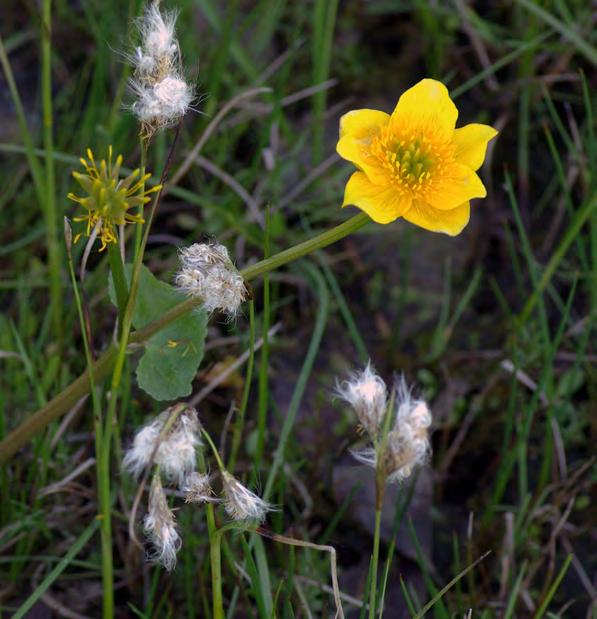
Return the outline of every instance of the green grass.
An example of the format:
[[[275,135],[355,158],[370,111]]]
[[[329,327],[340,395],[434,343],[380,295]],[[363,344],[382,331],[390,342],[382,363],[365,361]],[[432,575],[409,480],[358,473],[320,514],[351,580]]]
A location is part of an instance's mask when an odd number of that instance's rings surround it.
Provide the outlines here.
[[[159,279],[170,282],[177,267],[175,246],[213,237],[226,244],[239,269],[298,243],[347,219],[339,207],[351,166],[332,160],[299,191],[300,183],[334,153],[338,119],[347,110],[367,107],[391,111],[402,91],[427,75],[446,82],[460,110],[459,124],[484,121],[501,129],[489,162],[481,171],[489,197],[473,205],[470,227],[455,240],[423,232],[402,221],[386,226],[372,225],[309,258],[251,281],[252,300],[232,323],[215,315],[209,323],[208,350],[192,388],[196,394],[222,369],[250,349],[249,359],[200,404],[199,416],[236,474],[277,507],[265,524],[277,534],[336,547],[344,611],[367,616],[372,531],[356,513],[363,489],[336,487],[335,472],[358,437],[351,414],[330,401],[335,380],[370,357],[384,378],[401,371],[422,390],[434,414],[432,499],[414,515],[434,533],[429,546],[401,502],[416,506],[421,492],[402,485],[398,505],[387,505],[395,534],[381,544],[378,592],[390,617],[407,608],[412,616],[461,617],[472,607],[474,617],[591,617],[591,579],[597,564],[590,533],[596,510],[590,499],[597,477],[593,446],[597,405],[597,160],[593,82],[597,46],[587,2],[554,0],[484,3],[252,1],[179,0],[178,31],[184,63],[199,95],[196,112],[186,117],[174,156],[174,173],[225,103],[256,86],[272,89],[238,101],[203,145],[200,156],[233,178],[250,196],[267,225],[253,219],[242,195],[205,166],[193,164],[162,201],[143,261]],[[100,154],[111,143],[131,170],[141,163],[136,121],[125,109],[131,20],[142,9],[140,0],[80,4],[46,0],[22,12],[6,7],[0,27],[0,66],[5,95],[0,104],[0,441],[81,375],[87,386],[83,307],[88,309],[92,335],[88,357],[98,358],[112,342],[116,313],[107,296],[108,254],[92,252],[78,310],[64,249],[62,220],[77,213],[65,195],[74,188],[70,174],[88,145]],[[136,355],[125,355],[116,381],[98,380],[94,397],[76,403],[31,438],[0,472],[0,617],[23,616],[32,605],[68,604],[77,590],[101,591],[103,530],[103,581],[114,579],[114,617],[212,617],[212,579],[208,533],[228,522],[219,505],[208,511],[173,498],[184,545],[172,575],[149,563],[128,536],[130,510],[138,485],[120,471],[120,459],[136,428],[165,407],[136,387]],[[223,603],[226,616],[279,617],[335,616],[328,554],[281,544],[251,532],[225,531],[220,548]],[[171,130],[153,141],[146,162],[157,183],[174,136]],[[71,610],[89,616],[101,616],[102,596],[92,593]],[[257,350],[257,341],[279,322],[280,331]],[[82,241],[71,248],[76,272],[85,246]],[[97,439],[99,467],[77,468],[94,456]],[[109,425],[95,435],[110,400]],[[334,86],[304,92],[333,78]],[[241,410],[225,423],[232,402]]]

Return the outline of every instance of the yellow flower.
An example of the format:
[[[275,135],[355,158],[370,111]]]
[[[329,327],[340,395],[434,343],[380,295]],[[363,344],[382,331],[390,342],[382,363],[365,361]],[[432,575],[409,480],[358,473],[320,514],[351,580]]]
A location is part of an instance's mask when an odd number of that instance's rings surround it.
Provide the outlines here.
[[[79,159],[87,173],[72,172],[73,176],[88,195],[81,197],[69,192],[68,198],[79,203],[87,210],[83,216],[73,217],[74,221],[87,221],[86,236],[97,235],[101,240],[100,252],[109,244],[117,241],[116,226],[132,223],[145,223],[139,212],[128,212],[133,208],[141,206],[150,201],[149,194],[157,191],[161,188],[160,184],[145,190],[145,183],[151,177],[149,173],[142,176],[139,168],[121,180],[119,174],[123,159],[121,155],[117,156],[116,161],[112,163],[112,149],[110,145],[108,153],[108,160],[101,160],[97,165],[91,149],[86,149],[89,162],[84,158]],[[75,243],[81,235],[75,237]]]
[[[378,223],[389,223],[400,217],[426,229],[451,235],[458,235],[469,221],[471,199],[486,197],[486,190],[476,172],[484,161],[488,142],[498,133],[491,125],[471,124],[455,129],[458,112],[444,84],[431,79],[424,79],[402,94],[392,115],[381,111],[362,109],[349,112],[341,118],[337,152],[360,169],[351,176],[346,186],[343,206],[351,204],[360,208]]]

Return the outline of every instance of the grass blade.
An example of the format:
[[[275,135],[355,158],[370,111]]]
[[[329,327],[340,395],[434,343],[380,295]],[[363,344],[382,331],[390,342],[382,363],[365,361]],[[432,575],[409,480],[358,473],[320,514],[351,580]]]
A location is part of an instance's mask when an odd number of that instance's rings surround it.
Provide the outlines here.
[[[29,611],[41,597],[57,579],[91,538],[99,526],[99,520],[94,520],[84,531],[71,547],[54,569],[49,573],[35,590],[20,607],[13,616],[13,619],[23,619]]]
[[[573,554],[569,554],[566,559],[545,597],[545,598],[532,619],[540,619],[544,615],[551,600],[555,594],[569,567],[574,555]]]
[[[589,60],[593,65],[597,65],[597,50],[592,46],[575,31],[556,18],[555,16],[541,7],[538,3],[527,0],[517,0],[517,3],[546,23],[559,33],[577,48],[577,50]]]
[[[455,584],[491,553],[491,551],[488,551],[477,559],[454,578],[433,597],[421,610],[413,619],[419,619],[423,617]]]

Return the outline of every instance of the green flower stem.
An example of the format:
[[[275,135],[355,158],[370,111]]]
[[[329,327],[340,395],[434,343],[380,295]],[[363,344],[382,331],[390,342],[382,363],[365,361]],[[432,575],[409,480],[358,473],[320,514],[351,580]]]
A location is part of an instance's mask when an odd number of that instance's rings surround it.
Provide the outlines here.
[[[263,296],[262,323],[263,342],[260,354],[258,380],[257,415],[257,440],[253,459],[254,475],[258,475],[266,441],[267,421],[267,416],[269,401],[269,391],[268,387],[269,373],[269,332],[271,316],[269,273],[264,273],[262,291]],[[266,261],[270,256],[270,246],[271,226],[270,209],[268,205],[265,212],[265,225],[263,249],[263,256]]]
[[[148,145],[146,140],[140,137],[140,157],[141,179],[146,175],[147,155]],[[135,226],[134,260],[136,260],[140,250],[142,241],[142,233],[143,231],[142,226]],[[139,213],[142,217],[144,213],[144,205],[139,205]],[[145,191],[145,183],[140,190]]]
[[[272,271],[286,264],[294,261],[301,257],[323,248],[345,237],[361,228],[372,220],[365,213],[361,213],[352,217],[341,224],[310,239],[261,261],[242,270],[241,273],[247,281],[267,272]]]
[[[4,438],[0,443],[0,464],[4,464],[28,442],[48,425],[72,408],[76,402],[90,392],[87,371],[65,389]],[[343,238],[367,224],[370,220],[368,216],[361,213],[332,229],[269,258],[256,263],[242,270],[241,274],[248,281],[329,245]],[[181,303],[141,329],[132,333],[128,340],[129,346],[143,343],[178,318],[201,304],[201,299],[191,298]],[[106,377],[114,367],[118,351],[115,346],[111,346],[95,363],[92,368],[95,379],[98,383]]]
[[[223,473],[226,469],[217,448],[208,432],[204,428],[200,428],[202,433],[208,443],[216,460],[218,467]]]
[[[212,605],[213,619],[225,619],[223,603],[222,584],[221,561],[221,536],[215,525],[215,518],[213,504],[207,504],[207,511],[208,530],[210,541],[210,563],[212,582]]]
[[[254,302],[252,299],[248,301],[249,313],[249,356],[242,395],[241,402],[235,424],[230,455],[228,461],[228,470],[234,470],[236,460],[240,447],[245,421],[245,417],[249,399],[253,371],[255,352],[255,315]]]
[[[51,31],[52,27],[51,0],[43,0],[42,9],[41,34],[41,58],[42,62],[41,75],[43,122],[43,136],[45,155],[45,168],[46,176],[44,210],[48,251],[48,262],[52,318],[57,340],[62,345],[63,326],[62,324],[63,314],[62,310],[63,296],[61,278],[62,251],[58,238],[58,224],[56,214],[54,144],[53,139],[52,75],[51,68]]]
[[[88,339],[82,303],[77,284],[71,252],[72,234],[70,227],[65,217],[65,232],[68,266],[83,339],[87,368],[87,373],[93,406],[96,461],[99,463],[96,469],[100,508],[101,516],[110,511],[110,486],[109,471],[102,466],[103,440],[103,425],[101,404],[96,388],[96,382],[93,370],[94,365],[90,345]],[[101,542],[103,605],[106,615],[113,616],[114,603],[113,586],[113,570],[111,528],[110,518],[101,517]]]
[[[213,503],[207,502],[205,507],[206,518],[210,548],[210,568],[212,584],[212,607],[213,619],[224,619],[225,616],[223,604],[222,585],[221,562],[221,537],[218,530],[215,517],[215,512]],[[203,474],[207,474],[207,468],[202,449],[197,449],[197,454],[199,469]],[[208,434],[204,433],[211,443],[211,439]]]
[[[372,558],[370,587],[369,604],[369,619],[374,619],[376,610],[377,584],[377,576],[379,561],[380,535],[381,531],[381,509],[376,509],[375,517],[374,541]]]
[[[383,419],[383,425],[381,429],[381,438],[375,441],[376,457],[377,465],[375,471],[375,486],[376,490],[375,501],[375,519],[373,549],[370,573],[369,619],[374,619],[377,608],[377,588],[380,544],[381,530],[381,519],[387,481],[388,473],[386,469],[386,452],[390,427],[394,420],[394,407],[396,395],[395,389],[393,390]]]
[[[119,322],[122,323],[127,302],[128,293],[123,263],[118,244],[111,242],[108,246],[108,255],[111,273],[117,300]]]
[[[387,436],[384,436],[381,443],[381,448],[378,449],[377,459],[378,463],[376,470],[376,477],[375,481],[376,485],[375,516],[374,535],[370,574],[369,609],[369,619],[374,619],[377,608],[377,588],[379,559],[381,528],[381,519],[387,479],[387,474],[383,464],[384,460],[383,455],[385,451],[386,441]],[[391,415],[387,413],[385,418],[389,418]]]

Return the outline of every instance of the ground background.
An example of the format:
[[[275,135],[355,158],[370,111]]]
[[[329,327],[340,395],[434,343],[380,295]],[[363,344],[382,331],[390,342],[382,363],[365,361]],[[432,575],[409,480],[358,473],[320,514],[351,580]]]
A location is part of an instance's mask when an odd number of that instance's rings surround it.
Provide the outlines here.
[[[176,246],[213,235],[228,246],[240,266],[263,255],[263,233],[253,214],[272,204],[272,249],[282,249],[345,218],[339,207],[350,167],[334,155],[339,116],[361,106],[391,111],[400,93],[427,75],[444,81],[455,96],[461,123],[486,121],[501,131],[481,172],[489,197],[474,204],[470,226],[456,239],[428,233],[403,222],[373,227],[272,277],[271,324],[281,324],[269,347],[268,438],[260,470],[263,477],[276,447],[278,431],[294,395],[299,412],[275,495],[282,509],[269,520],[273,529],[337,547],[343,591],[358,600],[362,596],[371,543],[371,485],[347,454],[359,439],[351,414],[329,400],[335,379],[370,357],[384,378],[403,371],[429,401],[434,414],[433,458],[412,489],[403,486],[395,494],[412,500],[398,533],[398,549],[390,576],[386,617],[408,616],[403,590],[417,609],[477,557],[490,549],[493,553],[453,587],[431,611],[438,617],[460,617],[472,607],[474,617],[595,616],[597,554],[595,496],[597,249],[594,119],[595,13],[589,2],[570,0],[470,2],[385,1],[183,0],[162,6],[181,10],[178,27],[184,62],[201,98],[182,129],[176,157],[180,160],[226,101],[251,88],[266,84],[273,92],[248,98],[225,119],[179,187],[183,190],[167,197],[154,228],[146,265],[167,282],[176,268]],[[49,267],[47,218],[33,185],[6,79],[0,77],[0,432],[11,430],[85,369],[81,338],[61,244],[56,265]],[[8,618],[72,545],[97,512],[90,407],[85,404],[26,447],[0,475],[0,604]],[[65,196],[74,186],[69,174],[88,145],[101,154],[111,143],[130,166],[138,165],[137,126],[125,109],[131,17],[139,12],[139,1],[54,2],[52,59],[57,225],[76,211]],[[118,617],[208,617],[209,576],[202,511],[183,507],[179,513],[184,543],[178,568],[171,576],[145,562],[128,541],[127,518],[134,486],[114,471],[116,584]],[[280,617],[333,616],[333,600],[318,584],[329,585],[327,557],[266,543],[273,598]],[[2,1],[0,29],[35,143],[41,145],[40,3]],[[46,592],[29,616],[100,616],[99,538],[92,538]],[[247,319],[242,315],[234,324],[212,319],[206,355],[194,385],[195,394],[247,348]],[[87,288],[97,349],[109,343],[115,313],[106,295],[106,258],[93,254]],[[244,382],[244,366],[200,403],[201,418],[216,437]],[[162,408],[135,387],[132,357],[117,438],[126,448],[134,427]],[[225,563],[226,595],[242,583],[235,616],[257,616],[256,593]],[[255,382],[238,474],[253,467],[258,396]],[[161,171],[172,133],[154,140],[149,169]],[[58,321],[52,321],[51,278],[63,291]],[[259,334],[263,320],[262,286],[254,283]],[[396,502],[388,502],[386,546],[391,542]],[[310,340],[317,352],[314,368],[306,373],[304,363]],[[239,539],[231,539],[229,559],[243,556]],[[80,472],[58,488],[53,486],[82,465]],[[316,326],[326,328],[320,341],[313,335]],[[346,611],[359,614],[350,600]]]

